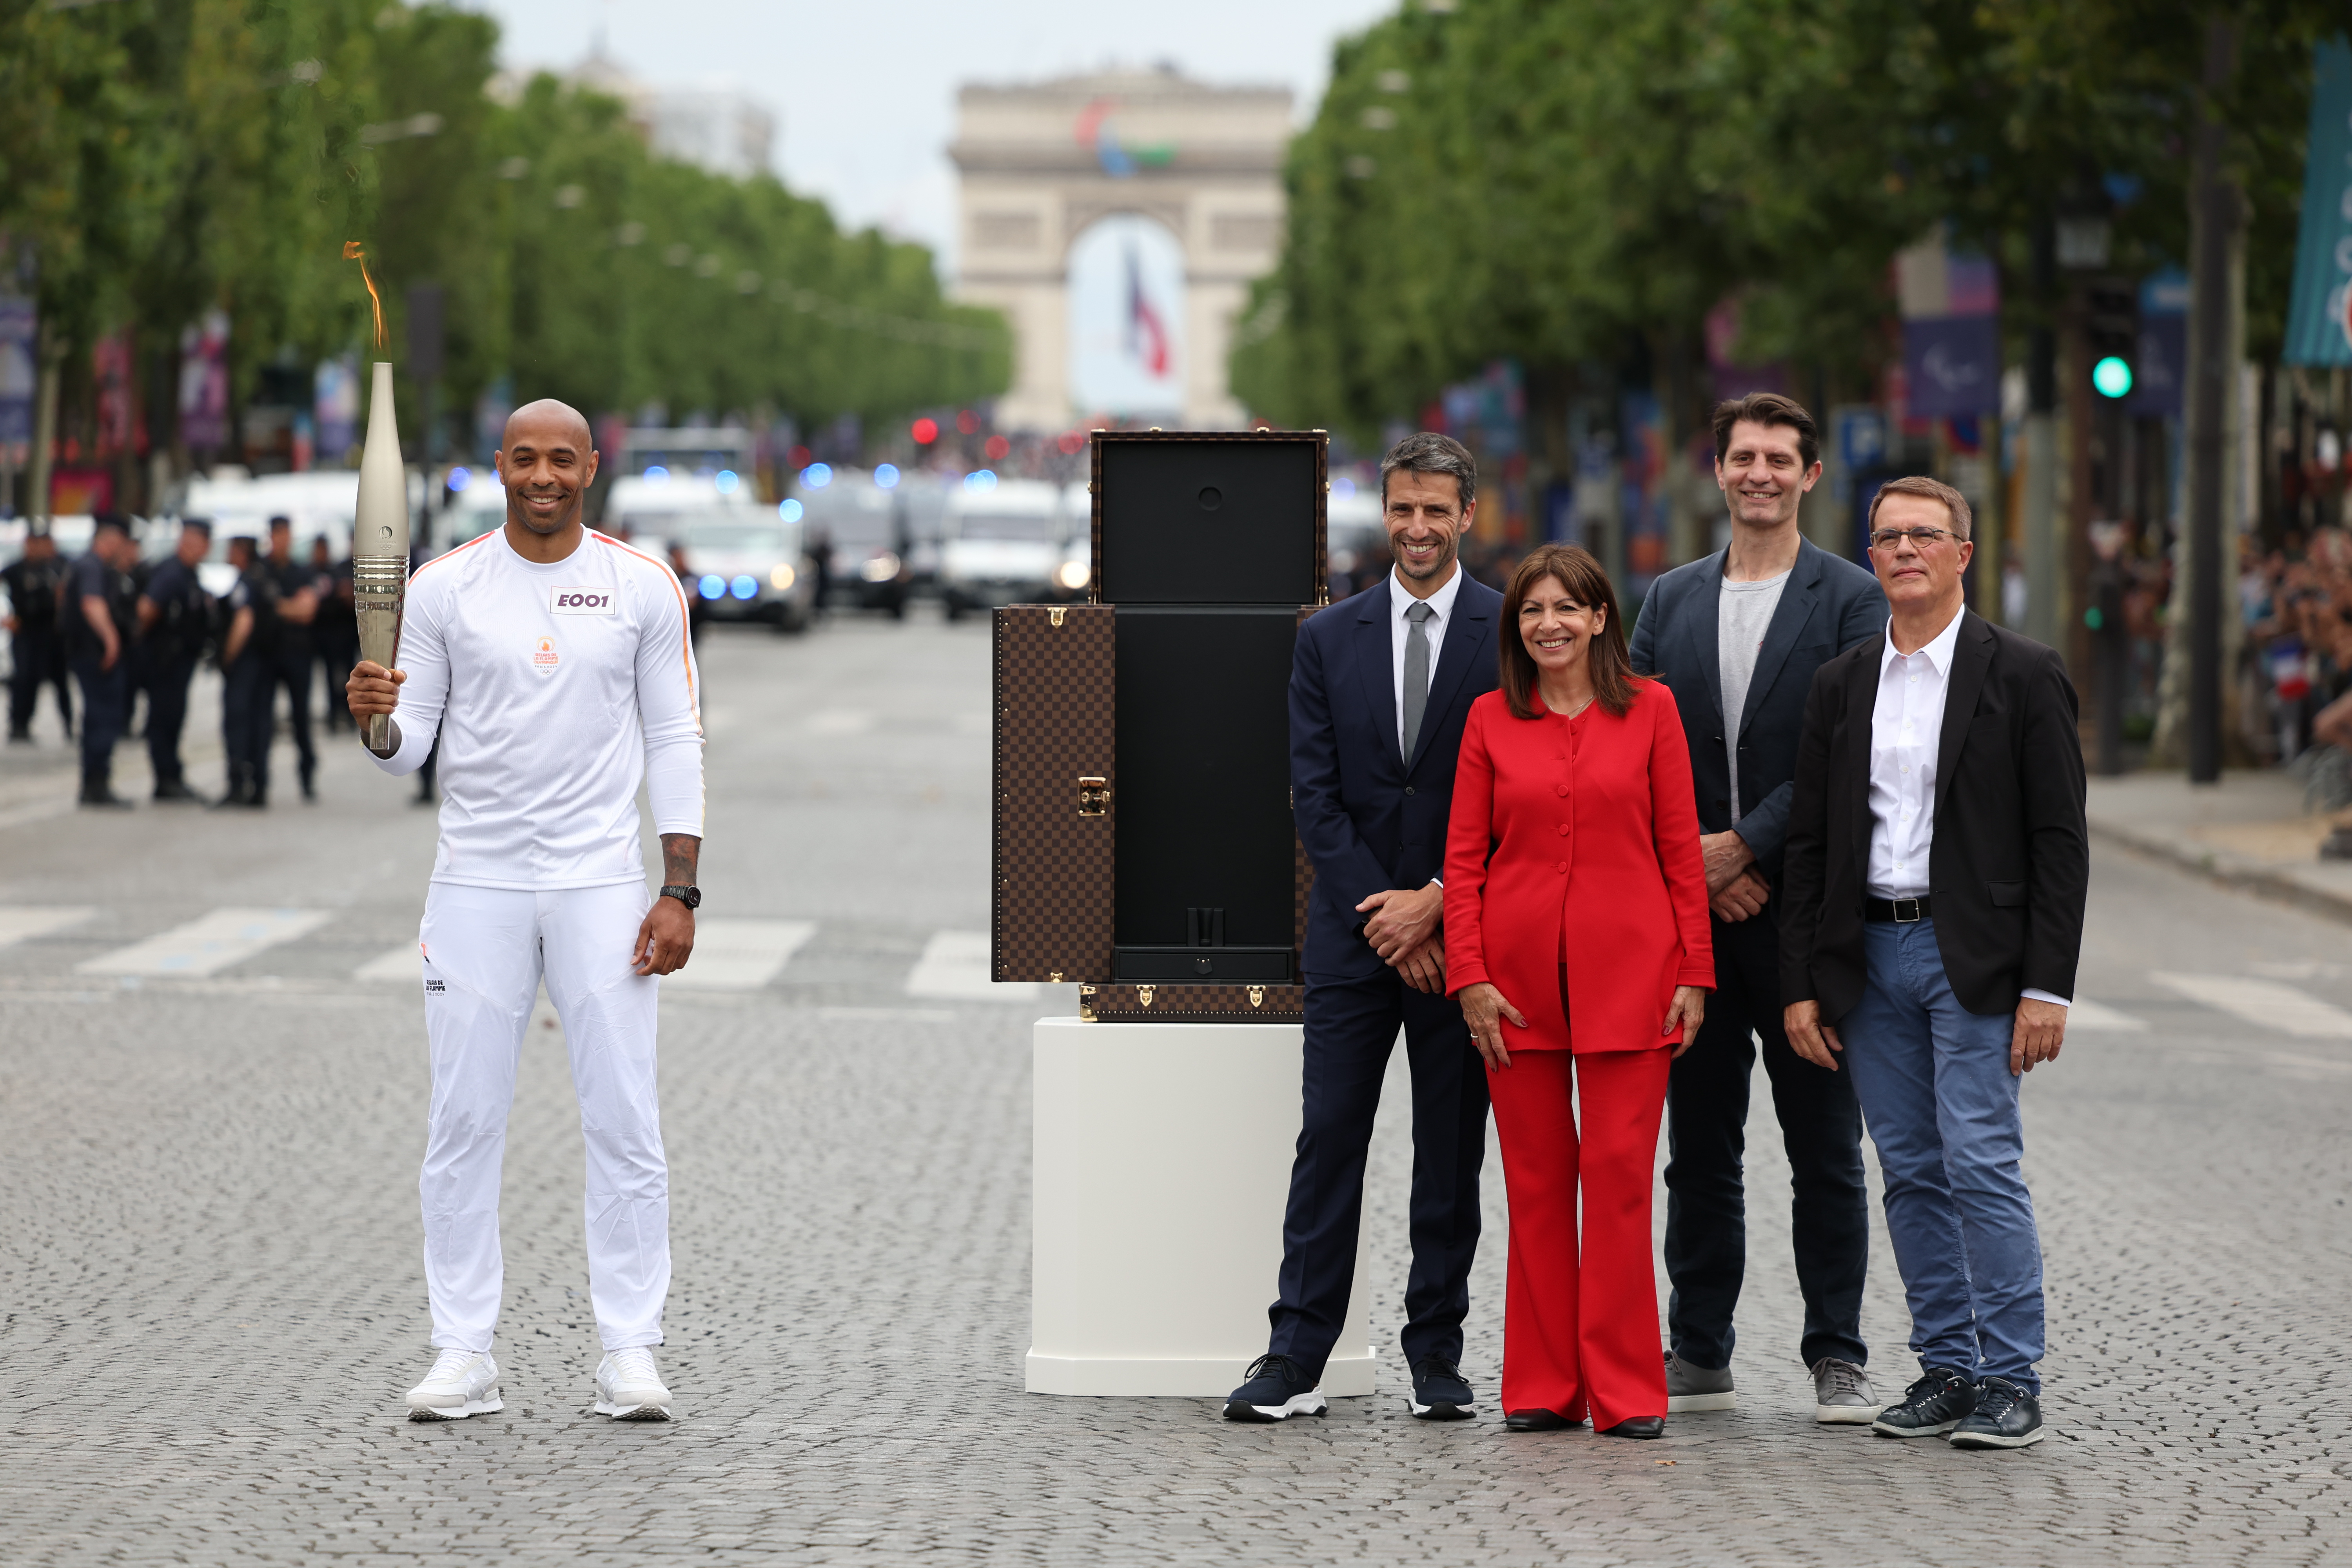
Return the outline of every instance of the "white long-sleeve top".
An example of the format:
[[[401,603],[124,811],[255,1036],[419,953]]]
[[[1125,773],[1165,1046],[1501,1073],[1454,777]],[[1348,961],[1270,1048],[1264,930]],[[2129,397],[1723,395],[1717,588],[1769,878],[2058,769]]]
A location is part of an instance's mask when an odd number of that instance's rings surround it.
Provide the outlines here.
[[[571,556],[551,565],[526,561],[496,529],[419,568],[409,580],[397,665],[406,673],[395,715],[401,743],[376,765],[395,776],[419,768],[439,735],[438,781],[444,795],[434,881],[545,891],[641,881],[645,874],[636,795],[644,784],[659,834],[702,835],[704,797],[698,679],[682,587],[669,565],[592,530]]]

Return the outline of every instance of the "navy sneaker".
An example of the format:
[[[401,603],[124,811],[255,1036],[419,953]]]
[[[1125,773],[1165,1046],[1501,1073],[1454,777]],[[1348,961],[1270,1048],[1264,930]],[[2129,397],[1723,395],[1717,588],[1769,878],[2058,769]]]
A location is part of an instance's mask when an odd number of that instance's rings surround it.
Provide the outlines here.
[[[1955,1447],[2017,1448],[2042,1441],[2044,1430],[2037,1398],[2016,1384],[1999,1376],[1987,1376],[1976,1385],[1977,1400],[1973,1411],[1952,1426],[1948,1441]]]
[[[1232,1393],[1223,1413],[1227,1420],[1258,1423],[1280,1422],[1297,1415],[1326,1415],[1328,1406],[1318,1387],[1290,1357],[1268,1352],[1245,1368],[1245,1382]]]
[[[1431,1355],[1423,1358],[1413,1366],[1413,1390],[1411,1405],[1412,1414],[1417,1418],[1437,1421],[1466,1420],[1474,1416],[1473,1393],[1455,1363],[1440,1356]]]
[[[1948,1366],[1926,1367],[1924,1375],[1908,1387],[1901,1403],[1883,1409],[1872,1424],[1873,1432],[1894,1437],[1915,1437],[1938,1435],[1951,1430],[1978,1406],[1978,1387],[1962,1371]]]

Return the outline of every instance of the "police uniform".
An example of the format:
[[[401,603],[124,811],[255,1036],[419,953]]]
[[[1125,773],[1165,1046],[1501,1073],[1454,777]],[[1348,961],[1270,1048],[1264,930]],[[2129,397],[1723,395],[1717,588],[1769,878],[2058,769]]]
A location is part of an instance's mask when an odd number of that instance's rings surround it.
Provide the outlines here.
[[[310,700],[312,668],[319,652],[310,624],[287,619],[282,613],[275,616],[276,637],[270,651],[271,684],[264,707],[274,707],[277,686],[284,686],[288,695],[292,732],[298,752],[301,791],[307,799],[313,795],[317,762],[311,730]],[[274,584],[277,606],[284,606],[305,590],[322,599],[320,570],[289,558],[286,563],[268,562],[264,567]]]
[[[156,607],[158,617],[143,641],[149,706],[146,737],[158,798],[184,797],[185,784],[180,750],[191,679],[211,635],[212,597],[202,586],[195,570],[174,556],[160,563],[147,584],[144,596]]]
[[[111,752],[128,720],[135,626],[135,588],[131,578],[100,558],[94,549],[74,561],[65,605],[61,606],[70,662],[82,694],[84,713],[81,739],[82,795],[87,802],[110,798]],[[104,665],[105,646],[85,612],[87,599],[100,599],[116,632],[119,654],[110,665]]]
[[[320,658],[323,661],[326,688],[326,727],[330,732],[353,728],[345,696],[345,687],[358,654],[352,562],[348,554],[320,573],[320,608],[311,628]]]
[[[265,563],[257,561],[247,567],[223,603],[232,619],[241,610],[252,611],[252,626],[236,658],[224,663],[224,748],[227,757],[228,792],[225,805],[266,805],[275,691],[275,651],[278,625],[276,584]]]
[[[58,707],[68,738],[74,734],[73,709],[59,619],[59,595],[72,570],[72,562],[54,555],[39,562],[23,556],[0,571],[0,583],[5,584],[16,625],[12,636],[13,662],[10,696],[9,739],[26,741],[42,684],[54,682]]]

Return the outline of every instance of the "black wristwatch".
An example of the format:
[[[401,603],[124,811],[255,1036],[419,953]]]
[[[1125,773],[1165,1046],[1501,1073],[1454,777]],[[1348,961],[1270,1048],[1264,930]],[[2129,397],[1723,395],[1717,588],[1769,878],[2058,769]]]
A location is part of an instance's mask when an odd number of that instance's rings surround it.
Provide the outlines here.
[[[701,894],[698,886],[665,885],[659,889],[657,896],[674,898],[683,903],[689,910],[698,909],[701,900]]]

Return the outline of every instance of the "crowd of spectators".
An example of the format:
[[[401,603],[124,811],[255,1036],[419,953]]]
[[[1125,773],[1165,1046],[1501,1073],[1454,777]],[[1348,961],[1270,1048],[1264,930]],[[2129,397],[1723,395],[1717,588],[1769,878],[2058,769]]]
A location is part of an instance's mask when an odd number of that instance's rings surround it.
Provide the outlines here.
[[[2346,762],[2352,759],[2352,532],[2330,525],[2250,563],[2240,584],[2256,689],[2268,707],[2278,762],[2303,761],[2320,794],[2345,796],[2315,803],[2335,806],[2352,803]]]

